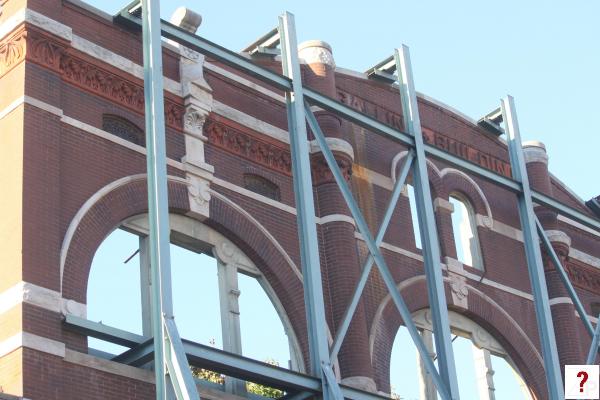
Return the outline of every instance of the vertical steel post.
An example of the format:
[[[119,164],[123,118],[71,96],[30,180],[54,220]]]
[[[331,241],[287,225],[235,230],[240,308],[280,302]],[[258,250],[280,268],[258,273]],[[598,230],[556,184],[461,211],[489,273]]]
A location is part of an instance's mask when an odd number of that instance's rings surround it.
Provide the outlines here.
[[[366,284],[374,263],[373,255],[369,254],[362,268],[362,271],[350,302],[341,321],[330,350],[330,361],[333,362],[337,356],[351,322],[361,296]],[[407,156],[399,177],[394,185],[394,187],[378,232],[375,239],[376,246],[379,246],[383,240],[394,211],[408,175],[410,171],[414,157],[414,152],[410,151]]]
[[[152,283],[152,331],[154,339],[156,390],[156,399],[163,400],[167,398],[166,390],[167,382],[165,366],[165,332],[163,326],[163,316],[172,317],[171,287],[170,274],[169,231],[165,139],[162,58],[159,0],[142,0],[143,43],[145,110],[149,215],[149,247]]]
[[[334,384],[326,378],[324,370],[331,368],[329,359],[328,340],[327,336],[322,283],[315,217],[312,180],[301,77],[293,15],[287,12],[279,17],[279,29],[283,74],[292,80],[292,91],[286,93],[286,101],[292,163],[294,190],[297,213],[297,219],[304,286],[304,293],[308,330],[310,358],[310,373],[321,378],[323,383],[323,398],[327,400],[333,396],[333,391],[325,389],[327,385]]]
[[[459,399],[459,391],[451,339],[451,335],[440,260],[439,242],[429,184],[422,132],[416,94],[414,86],[410,56],[408,47],[404,45],[399,49],[395,50],[395,59],[398,76],[404,117],[407,130],[415,139],[415,163],[413,169],[413,177],[418,219],[420,229],[428,291],[428,295],[432,318],[440,374],[450,393],[452,399]]]
[[[592,337],[592,342],[586,360],[586,364],[589,365],[594,364],[598,351],[600,340],[600,315],[598,315],[598,319],[597,324]]]
[[[156,394],[157,400],[165,400],[174,394],[181,399],[199,399],[173,319],[170,260],[170,236],[166,158],[162,59],[161,26],[159,0],[142,0],[144,80],[147,163],[149,231],[149,251],[151,271],[152,323],[152,330],[154,341],[154,359]]]
[[[151,302],[152,294],[152,286],[151,271],[149,255],[149,239],[147,236],[141,237],[140,235],[139,242],[140,285],[142,320],[142,334],[147,337],[152,337],[152,300]]]
[[[543,228],[539,220],[536,215],[535,220],[538,234],[545,249],[559,275],[560,279],[567,291],[583,323],[585,328],[589,332],[590,337],[594,337],[594,330],[582,304],[570,280],[550,242],[547,237]]]
[[[521,141],[514,102],[512,96],[508,96],[501,101],[503,118],[505,122],[510,160],[514,179],[521,183],[522,190],[518,195],[518,206],[520,219],[523,232],[525,250],[532,289],[536,316],[541,345],[549,396],[549,400],[564,400],[563,386],[551,313],[538,236],[536,230],[535,217],[526,167],[523,154]]]

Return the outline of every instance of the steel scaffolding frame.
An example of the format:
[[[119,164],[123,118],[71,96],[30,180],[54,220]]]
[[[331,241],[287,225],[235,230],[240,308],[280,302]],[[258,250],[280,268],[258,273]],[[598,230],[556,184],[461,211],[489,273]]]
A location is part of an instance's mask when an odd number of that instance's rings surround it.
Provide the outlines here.
[[[188,362],[244,379],[249,379],[291,390],[293,397],[300,398],[320,394],[325,400],[360,399],[379,399],[386,398],[337,383],[332,367],[345,336],[373,265],[377,267],[442,400],[460,399],[450,333],[434,213],[426,167],[427,155],[483,178],[518,195],[518,205],[550,400],[563,400],[563,388],[538,236],[557,270],[592,340],[588,362],[594,361],[600,338],[600,328],[594,329],[577,295],[533,210],[534,202],[566,216],[588,227],[600,231],[600,222],[545,195],[531,190],[529,186],[513,99],[509,96],[502,100],[501,109],[505,123],[513,179],[502,176],[424,143],[421,128],[408,48],[403,46],[390,58],[379,64],[386,69],[373,72],[398,82],[407,133],[399,131],[302,85],[293,14],[286,13],[279,17],[278,33],[282,60],[283,76],[268,70],[237,54],[161,20],[159,16],[159,0],[136,0],[114,17],[117,23],[143,31],[149,209],[152,312],[153,339],[71,316],[66,317],[66,326],[81,333],[131,347],[128,351],[111,359],[138,367],[154,359],[157,399],[199,399]],[[300,245],[310,354],[310,375],[304,375],[181,339],[173,316],[170,263],[161,47],[162,36],[227,64],[285,92]],[[331,347],[328,343],[316,229],[306,123],[311,129],[369,250],[361,275]],[[373,237],[309,105],[319,106],[369,130],[407,146],[409,151],[393,190],[377,235]],[[439,369],[433,363],[379,248],[406,179],[411,171],[413,176],[430,306],[432,313]],[[398,73],[397,79],[390,73],[395,68]]]

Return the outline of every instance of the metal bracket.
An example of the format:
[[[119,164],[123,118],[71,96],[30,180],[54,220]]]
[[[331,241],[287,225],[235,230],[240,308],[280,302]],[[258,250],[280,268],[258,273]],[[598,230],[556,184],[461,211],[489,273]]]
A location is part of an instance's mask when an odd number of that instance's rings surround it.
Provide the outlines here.
[[[280,43],[280,37],[278,28],[275,28],[270,31],[246,47],[242,52],[248,53],[251,56],[262,55],[269,56],[273,57],[281,54],[280,50],[276,48]]]
[[[487,114],[478,120],[477,124],[483,128],[487,131],[496,136],[500,136],[505,133],[504,129],[500,125],[503,121],[503,117],[501,108],[500,107]]]
[[[365,73],[370,78],[376,78],[385,81],[389,83],[394,83],[397,81],[397,77],[393,75],[396,70],[396,65],[395,60],[393,55],[366,70]]]

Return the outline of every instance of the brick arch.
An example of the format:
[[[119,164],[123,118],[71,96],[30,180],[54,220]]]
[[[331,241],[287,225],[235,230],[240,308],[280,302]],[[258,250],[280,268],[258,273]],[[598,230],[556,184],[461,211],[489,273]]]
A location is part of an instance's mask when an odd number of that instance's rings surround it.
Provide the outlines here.
[[[442,191],[440,192],[440,196],[447,200],[449,200],[450,195],[456,192],[463,196],[471,205],[476,213],[487,217],[491,222],[492,215],[488,200],[482,190],[472,178],[460,171],[453,168],[445,168],[441,173]]]
[[[430,189],[431,191],[432,200],[439,196],[443,188],[441,177],[439,169],[431,160],[427,159],[426,162]],[[395,182],[405,161],[408,151],[399,152],[393,159],[391,165],[391,177],[393,182]],[[413,185],[413,181],[412,172],[409,172],[405,183]]]
[[[234,206],[232,201],[222,194],[211,190],[210,211],[210,217],[203,222],[229,239],[247,255],[258,268],[274,291],[288,316],[301,348],[303,360],[309,360],[309,355],[307,329],[305,314],[304,295],[301,273],[296,264],[270,235],[239,206]],[[305,369],[309,367],[305,365]]]
[[[93,259],[97,249],[110,233],[124,221],[134,216],[148,212],[147,187],[146,174],[140,174],[122,178],[106,186],[89,199],[74,218],[67,232],[63,245],[61,265],[61,280],[63,297],[82,303],[86,303],[88,279]],[[201,221],[222,234],[238,246],[254,263],[269,283],[288,316],[300,346],[303,360],[309,359],[301,273],[292,260],[278,243],[246,217],[239,206],[235,207],[222,195],[213,191],[210,203],[210,218]],[[188,193],[185,179],[170,176],[168,184],[170,213],[185,214],[189,211]]]
[[[544,369],[540,355],[535,346],[517,324],[500,306],[479,290],[468,285],[468,310],[451,308],[456,312],[464,315],[482,327],[501,344],[517,367],[522,377],[537,399],[543,398],[546,394],[546,389]],[[386,393],[390,393],[390,375],[391,355],[394,342],[398,330],[402,324],[402,320],[395,306],[388,295],[381,303],[372,325],[371,338],[371,356],[378,390]],[[407,280],[398,285],[411,313],[424,309],[429,307],[427,296],[423,295],[427,290],[425,276],[421,275]],[[447,280],[445,284],[446,298],[451,298],[449,286]]]
[[[61,257],[61,289],[63,297],[82,303],[86,303],[88,278],[94,255],[104,239],[126,219],[136,215],[148,212],[147,181],[145,173],[122,178],[106,186],[89,199],[74,218],[65,235]],[[185,181],[181,178],[169,176],[168,189],[170,212],[182,214],[189,210],[188,194]]]

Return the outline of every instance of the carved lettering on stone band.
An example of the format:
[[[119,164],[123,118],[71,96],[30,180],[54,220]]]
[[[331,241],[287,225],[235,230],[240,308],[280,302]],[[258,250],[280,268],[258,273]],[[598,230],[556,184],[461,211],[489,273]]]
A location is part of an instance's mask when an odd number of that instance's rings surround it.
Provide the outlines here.
[[[507,162],[477,149],[457,140],[444,135],[427,128],[423,128],[423,139],[425,143],[432,145],[450,153],[479,165],[484,168],[494,171],[507,177],[511,177],[511,171],[510,164]],[[377,104],[370,102],[350,93],[338,91],[338,97],[339,101],[380,121],[400,131],[404,131],[403,117]]]

